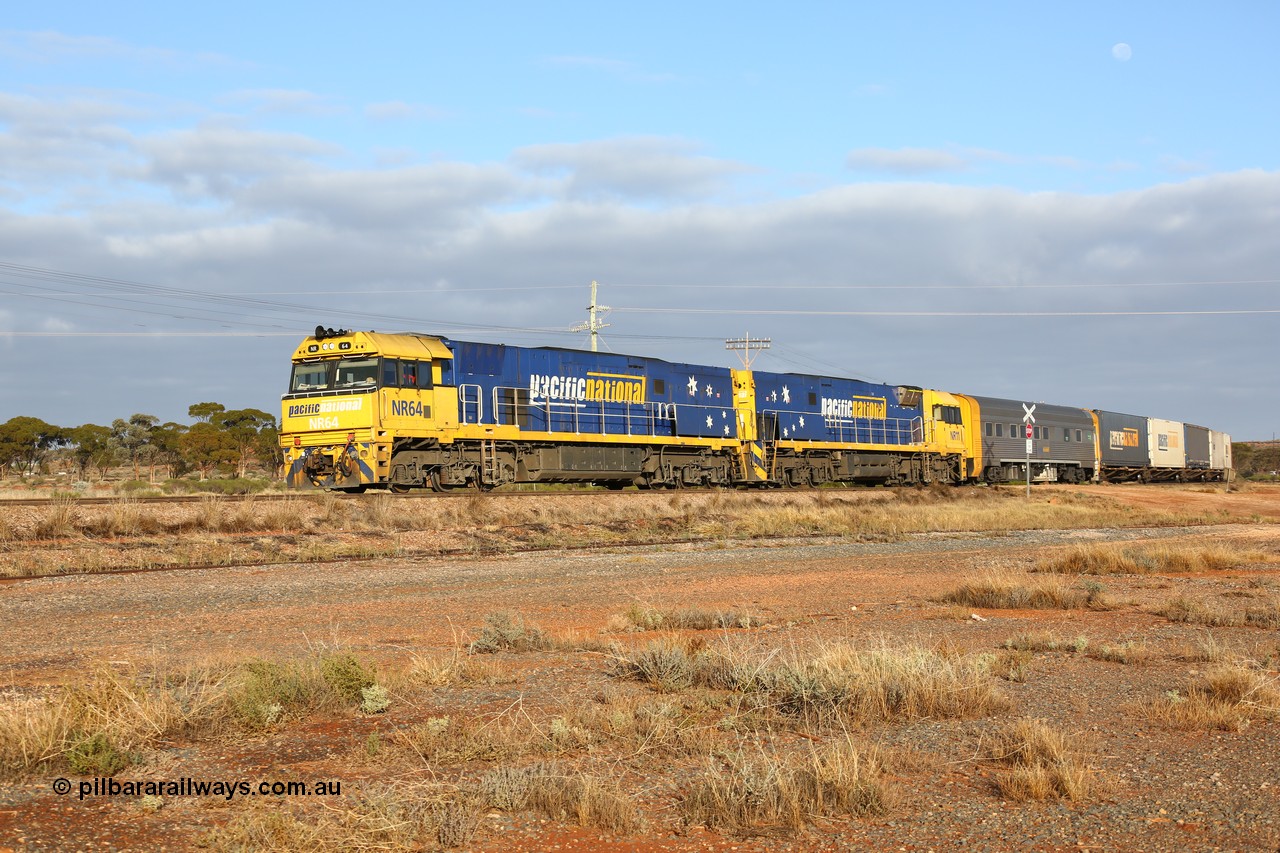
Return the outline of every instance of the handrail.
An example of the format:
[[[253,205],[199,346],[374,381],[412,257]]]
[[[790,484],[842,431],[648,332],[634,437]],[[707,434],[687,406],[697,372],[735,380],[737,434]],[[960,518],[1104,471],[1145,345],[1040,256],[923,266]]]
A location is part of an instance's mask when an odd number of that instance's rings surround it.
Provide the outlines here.
[[[463,424],[473,423],[480,424],[483,420],[483,398],[481,394],[481,386],[477,384],[463,384],[458,386],[459,414],[459,422]],[[466,405],[474,405],[476,409],[475,421],[468,420]],[[474,399],[468,399],[467,394],[467,389],[474,389]]]
[[[767,436],[771,440],[806,441],[829,441],[849,443],[907,445],[921,445],[925,443],[923,419],[919,416],[912,418],[840,418],[825,416],[811,411],[766,409],[760,413],[765,418],[772,417],[776,423],[779,415],[787,415],[811,417],[821,417],[827,432],[835,434],[825,439],[805,439],[776,436]]]
[[[620,435],[676,436],[676,413],[681,406],[720,411],[731,407],[651,401],[643,403],[606,401],[556,400],[544,399],[532,402],[520,398],[528,389],[506,386],[494,386],[491,390],[491,403],[495,424],[514,426],[553,433],[562,432]],[[465,409],[466,405],[479,407],[478,402],[465,394],[462,388],[475,388],[474,396],[479,397],[480,385],[458,386],[462,423],[479,423],[482,418],[471,422]],[[536,426],[526,426],[531,421],[542,421]]]

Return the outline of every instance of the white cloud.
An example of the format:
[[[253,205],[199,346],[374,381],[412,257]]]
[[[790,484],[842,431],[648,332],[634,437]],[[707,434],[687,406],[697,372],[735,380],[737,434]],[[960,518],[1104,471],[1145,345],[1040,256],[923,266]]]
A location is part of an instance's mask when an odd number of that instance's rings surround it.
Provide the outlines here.
[[[624,197],[634,199],[695,199],[707,197],[724,188],[727,179],[754,170],[742,164],[701,155],[699,146],[689,141],[664,137],[637,136],[591,142],[535,145],[517,149],[511,159],[517,167],[536,174],[563,176],[566,195],[572,198]]]
[[[985,163],[1012,165],[1037,164],[1062,169],[1079,170],[1087,165],[1075,157],[1055,155],[1022,156],[996,150],[971,147],[952,146],[937,149],[919,148],[862,148],[851,151],[846,157],[846,167],[860,171],[882,172],[900,176],[915,176],[932,173],[967,171]]]
[[[251,63],[213,52],[190,53],[169,49],[134,45],[114,38],[99,36],[80,36],[51,31],[0,30],[0,56],[16,61],[31,64],[47,64],[57,62],[87,61],[126,62],[182,68],[205,66],[228,67],[250,67]]]
[[[1020,319],[788,316],[779,311],[972,310],[1096,310],[1276,307],[1276,286],[1094,287],[1143,283],[1274,279],[1280,266],[1280,173],[1259,171],[1219,174],[1113,195],[1044,193],[919,183],[860,183],[746,205],[732,200],[732,182],[752,167],[709,155],[695,142],[664,137],[634,137],[520,147],[503,164],[445,162],[374,169],[343,168],[344,150],[298,134],[271,133],[209,122],[181,131],[144,134],[106,108],[6,96],[0,105],[10,124],[0,136],[0,167],[14,190],[27,196],[54,187],[96,187],[74,209],[52,204],[39,214],[0,200],[0,259],[195,291],[214,301],[144,296],[109,311],[90,299],[52,304],[10,277],[0,328],[30,332],[50,317],[78,328],[295,329],[300,336],[316,324],[433,330],[528,344],[574,344],[574,339],[514,328],[562,329],[580,320],[586,283],[597,278],[614,308],[668,308],[663,316],[616,311],[607,338],[614,349],[696,362],[724,363],[722,347],[699,339],[751,331],[852,373],[954,389],[1144,412],[1258,433],[1280,414],[1273,400],[1241,412],[1232,395],[1273,384],[1273,317]],[[231,387],[230,404],[269,407],[294,341],[238,341],[236,350],[190,342],[112,344],[113,365],[122,372],[150,364],[189,378],[190,400],[138,386],[126,400],[118,389],[90,382],[70,388],[64,405],[22,379],[20,365],[0,362],[9,407],[56,422],[103,421],[141,410],[181,420],[188,405]],[[955,162],[1020,162],[999,151],[942,149],[878,160],[894,168],[955,167]],[[93,347],[25,339],[31,357],[55,365],[92,357]],[[229,293],[298,291],[252,308],[218,302]],[[508,296],[437,288],[439,280],[461,287],[530,287]],[[1164,391],[1150,377],[1166,376],[1197,393]],[[742,306],[776,312],[747,318],[729,313]],[[412,291],[396,296],[361,295],[374,288]],[[669,335],[676,340],[628,340],[627,334]],[[450,323],[508,327],[486,333]],[[584,291],[537,289],[581,283]],[[347,290],[346,297],[312,295]]]
[[[952,152],[938,149],[908,148],[895,149],[879,148],[862,148],[851,151],[846,158],[846,165],[853,170],[886,172],[901,175],[919,175],[933,172],[960,171],[969,168],[969,161]]]
[[[371,119],[385,121],[434,121],[448,118],[448,113],[436,107],[424,104],[413,104],[402,101],[389,101],[370,104],[365,107],[365,115]]]
[[[186,131],[178,131],[150,136],[136,141],[135,150],[144,162],[134,173],[137,178],[158,183],[191,197],[224,197],[254,181],[267,179],[308,169],[314,160],[341,153],[337,146],[297,134],[264,132],[209,125]]]
[[[216,99],[218,103],[235,106],[250,106],[257,115],[335,116],[346,112],[345,106],[335,102],[331,98],[303,90],[275,89],[253,89],[235,91],[223,95]]]

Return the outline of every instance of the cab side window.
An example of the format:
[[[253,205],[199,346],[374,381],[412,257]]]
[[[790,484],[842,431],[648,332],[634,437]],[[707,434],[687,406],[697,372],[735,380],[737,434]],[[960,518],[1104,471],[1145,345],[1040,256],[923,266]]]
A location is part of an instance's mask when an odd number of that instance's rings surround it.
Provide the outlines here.
[[[408,388],[429,389],[433,387],[431,377],[431,362],[403,361],[401,365],[402,377],[402,387]]]
[[[398,373],[399,361],[392,359],[383,359],[380,372],[380,386],[386,388],[393,388],[399,385]]]

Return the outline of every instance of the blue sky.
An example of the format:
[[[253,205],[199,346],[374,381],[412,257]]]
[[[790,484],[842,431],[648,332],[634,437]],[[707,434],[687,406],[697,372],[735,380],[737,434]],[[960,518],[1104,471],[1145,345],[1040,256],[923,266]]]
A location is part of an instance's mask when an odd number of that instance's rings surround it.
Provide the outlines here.
[[[1193,421],[1258,439],[1280,429],[1273,336],[1280,310],[1280,166],[1275,42],[1280,9],[1271,3],[983,4],[977,9],[932,2],[897,8],[849,3],[773,4],[386,4],[231,4],[180,10],[169,5],[53,3],[7,10],[0,32],[0,264],[0,405],[67,425],[146,412],[184,421],[188,404],[208,400],[275,410],[292,345],[315,324],[428,330],[521,344],[572,345],[592,278],[614,309],[605,341],[615,349],[718,364],[731,363],[718,340],[750,331],[775,341],[761,368],[843,373],[986,394],[1095,406]],[[107,352],[118,371],[109,379],[81,368]],[[65,383],[34,381],[34,365],[58,365]],[[104,278],[170,290],[126,293]],[[152,334],[153,338],[91,336],[89,332]]]

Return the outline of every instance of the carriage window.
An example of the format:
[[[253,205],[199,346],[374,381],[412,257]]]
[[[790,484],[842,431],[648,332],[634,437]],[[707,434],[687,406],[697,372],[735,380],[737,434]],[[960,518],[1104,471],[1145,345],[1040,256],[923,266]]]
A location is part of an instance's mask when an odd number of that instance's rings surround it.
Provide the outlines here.
[[[290,385],[290,392],[318,390],[325,390],[329,384],[328,372],[331,362],[295,364]]]
[[[985,433],[987,437],[991,437],[993,433],[993,428],[991,423],[988,421],[985,425]]]
[[[1075,438],[1077,442],[1082,441],[1082,437],[1081,430],[1077,429],[1075,432]]]
[[[1009,435],[1012,439],[1018,437],[1019,433],[1017,424],[1009,424]]]
[[[1069,428],[1063,428],[1063,441],[1068,443],[1071,439],[1070,430]]]
[[[1003,437],[1003,424],[996,424],[995,427],[996,437]]]
[[[338,388],[373,387],[376,378],[378,369],[378,361],[375,357],[364,359],[344,359],[338,362],[333,387]]]

